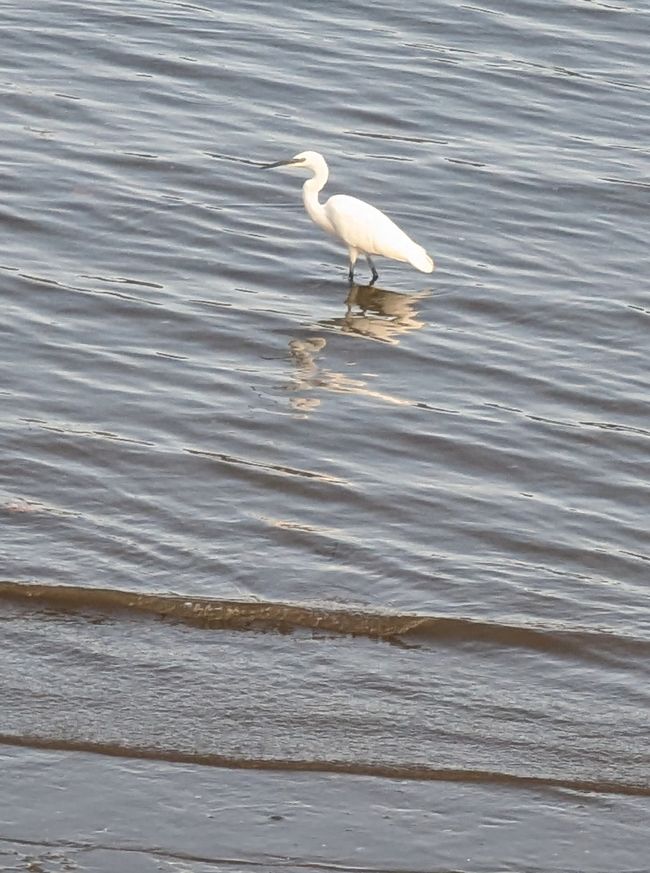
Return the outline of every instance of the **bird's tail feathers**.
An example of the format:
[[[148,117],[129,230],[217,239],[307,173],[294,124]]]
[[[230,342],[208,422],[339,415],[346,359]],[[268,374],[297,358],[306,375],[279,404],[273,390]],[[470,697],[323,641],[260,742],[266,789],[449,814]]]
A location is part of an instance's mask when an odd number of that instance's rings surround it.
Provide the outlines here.
[[[434,269],[434,262],[422,246],[414,244],[413,250],[410,254],[409,261],[416,269],[426,273],[431,273]]]

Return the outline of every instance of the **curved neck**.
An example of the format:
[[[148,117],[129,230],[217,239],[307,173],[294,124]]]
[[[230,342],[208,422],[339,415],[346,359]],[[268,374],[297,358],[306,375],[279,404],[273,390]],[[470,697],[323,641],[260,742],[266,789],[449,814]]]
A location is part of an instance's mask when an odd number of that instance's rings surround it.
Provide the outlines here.
[[[318,195],[326,183],[328,178],[328,170],[326,165],[325,165],[314,170],[314,175],[303,184],[303,202],[306,210],[313,221],[327,231],[331,231],[332,227],[330,222],[326,215],[324,206],[320,203]]]

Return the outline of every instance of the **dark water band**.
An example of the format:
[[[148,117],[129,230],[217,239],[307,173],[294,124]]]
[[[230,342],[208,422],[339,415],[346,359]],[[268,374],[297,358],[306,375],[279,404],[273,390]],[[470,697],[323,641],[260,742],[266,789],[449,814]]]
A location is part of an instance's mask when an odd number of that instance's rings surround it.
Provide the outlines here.
[[[413,645],[471,645],[533,650],[553,655],[572,656],[579,660],[630,665],[631,659],[650,657],[650,641],[603,631],[535,625],[506,624],[495,621],[414,613],[395,613],[354,607],[247,600],[224,600],[164,593],[137,593],[132,591],[78,586],[46,585],[0,580],[0,600],[19,602],[36,610],[46,608],[65,613],[93,613],[164,618],[204,628],[228,630],[289,632],[303,630],[363,637]]]
[[[106,756],[232,769],[268,771],[331,773],[414,781],[440,781],[519,788],[555,790],[568,790],[586,793],[613,794],[629,796],[650,797],[650,784],[593,779],[545,777],[494,771],[446,768],[431,768],[415,765],[346,761],[240,758],[224,755],[93,742],[80,740],[20,735],[0,735],[0,745],[37,749],[39,750],[99,754]]]

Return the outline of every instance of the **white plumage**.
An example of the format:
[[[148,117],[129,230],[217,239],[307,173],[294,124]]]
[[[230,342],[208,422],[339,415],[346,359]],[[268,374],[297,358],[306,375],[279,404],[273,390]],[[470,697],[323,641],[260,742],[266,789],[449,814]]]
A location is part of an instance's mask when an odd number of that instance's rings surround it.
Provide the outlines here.
[[[430,273],[434,268],[434,263],[423,247],[417,244],[386,215],[375,207],[359,199],[346,195],[333,195],[324,204],[320,203],[318,194],[327,182],[329,172],[325,159],[318,152],[304,151],[291,158],[266,165],[265,168],[284,166],[309,170],[313,175],[303,184],[303,200],[306,210],[313,221],[327,232],[343,241],[348,248],[349,262],[349,279],[353,281],[354,267],[359,255],[364,255],[372,272],[372,283],[377,279],[378,274],[371,256],[377,255],[403,262],[407,262],[422,272]]]

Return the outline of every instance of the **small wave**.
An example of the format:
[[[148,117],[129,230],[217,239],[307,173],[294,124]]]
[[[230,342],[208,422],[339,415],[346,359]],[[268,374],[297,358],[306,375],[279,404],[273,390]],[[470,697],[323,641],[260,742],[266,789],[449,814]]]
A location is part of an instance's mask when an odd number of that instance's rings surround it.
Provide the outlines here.
[[[612,794],[643,797],[650,797],[650,786],[644,783],[567,777],[537,776],[499,771],[453,768],[435,768],[411,764],[309,759],[305,760],[232,756],[170,749],[111,743],[102,743],[66,738],[0,734],[0,745],[47,750],[100,754],[113,757],[160,761],[221,768],[248,770],[331,773],[413,781],[435,781],[490,785],[517,788],[531,788],[541,790],[567,790],[585,793]]]
[[[82,274],[81,278],[101,281],[111,283],[123,284],[137,286],[159,290],[161,290],[165,287],[159,283],[126,277],[114,276],[106,276],[87,274]]]
[[[365,130],[360,130],[352,129],[344,132],[350,135],[374,139],[421,144],[439,144],[444,145],[448,144],[447,140],[422,137],[398,135],[393,133],[374,132]]]
[[[204,457],[215,461],[233,465],[254,467],[281,474],[325,482],[330,484],[343,485],[348,484],[345,480],[335,476],[315,471],[252,460],[223,453],[189,448],[185,450],[191,455]]]
[[[583,661],[605,663],[635,657],[642,658],[650,656],[650,641],[597,630],[505,623],[471,618],[439,616],[416,613],[396,613],[362,608],[266,601],[231,600],[183,596],[178,594],[138,593],[127,590],[58,585],[46,585],[0,580],[0,600],[23,602],[38,608],[45,606],[64,612],[120,613],[169,619],[205,628],[227,630],[288,632],[303,630],[384,640],[408,645],[491,646],[538,651],[551,656],[570,656]]]

